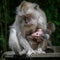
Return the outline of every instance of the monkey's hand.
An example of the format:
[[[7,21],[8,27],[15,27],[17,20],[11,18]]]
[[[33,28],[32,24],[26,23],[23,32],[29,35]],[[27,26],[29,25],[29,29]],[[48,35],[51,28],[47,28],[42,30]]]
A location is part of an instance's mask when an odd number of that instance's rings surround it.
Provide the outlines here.
[[[36,54],[36,51],[34,50],[29,50],[27,53],[28,58],[29,57],[33,54]]]
[[[50,36],[49,34],[44,34],[40,35],[40,38],[43,40],[47,40],[51,37]]]
[[[46,52],[41,49],[43,48],[38,48],[38,51],[37,49],[36,53],[41,54],[45,54]]]

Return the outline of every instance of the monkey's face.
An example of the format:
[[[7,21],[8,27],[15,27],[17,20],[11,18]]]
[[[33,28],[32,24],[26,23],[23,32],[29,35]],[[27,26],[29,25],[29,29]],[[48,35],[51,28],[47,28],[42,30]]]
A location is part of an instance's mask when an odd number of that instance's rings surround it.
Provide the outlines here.
[[[26,25],[30,25],[35,24],[36,25],[37,24],[38,16],[40,16],[39,13],[38,7],[39,8],[37,4],[24,1],[23,1],[18,8],[17,13],[17,14],[23,18],[21,21],[21,23],[24,23]]]

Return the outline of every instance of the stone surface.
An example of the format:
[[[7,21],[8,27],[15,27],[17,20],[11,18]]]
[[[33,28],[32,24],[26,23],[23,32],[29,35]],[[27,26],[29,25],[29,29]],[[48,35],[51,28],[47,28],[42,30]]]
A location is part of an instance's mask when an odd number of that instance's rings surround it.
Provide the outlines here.
[[[53,46],[54,52],[47,53],[43,54],[33,54],[29,57],[60,57],[60,46],[58,47],[59,46],[55,46],[54,48]],[[5,58],[14,58],[14,56],[17,57],[26,57],[26,55],[20,56],[14,54],[16,53],[12,51],[8,51],[4,53],[3,56]]]

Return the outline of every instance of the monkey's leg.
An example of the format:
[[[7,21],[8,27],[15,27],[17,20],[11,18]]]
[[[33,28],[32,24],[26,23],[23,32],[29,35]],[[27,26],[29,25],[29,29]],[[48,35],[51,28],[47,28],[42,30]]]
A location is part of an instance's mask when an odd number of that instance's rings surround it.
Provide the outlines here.
[[[46,33],[40,36],[40,37],[43,41],[41,46],[42,50],[45,50],[47,46],[50,36],[50,35]]]
[[[48,41],[47,43],[47,40],[45,40],[40,44],[39,45],[37,51],[38,54],[42,53],[46,53],[44,50],[46,49]]]
[[[44,40],[41,47],[43,51],[44,50],[45,50],[47,46],[48,42],[48,40]]]
[[[44,41],[38,45],[38,47],[37,52],[40,53],[46,53],[44,51],[47,47],[49,36],[50,38],[49,34],[44,34],[39,37]]]
[[[18,36],[20,36],[19,39],[20,39],[19,42],[22,47],[26,50],[28,56],[30,56],[33,52],[35,55],[35,52],[31,47],[27,40],[25,39],[20,35]]]
[[[50,40],[48,40],[47,48],[51,48],[52,50],[52,44]]]
[[[41,48],[42,44],[43,43],[39,44],[37,49],[36,52],[36,53],[41,54],[41,53],[45,54],[45,52],[42,48],[42,46]]]
[[[16,30],[15,29],[11,29],[10,32],[9,41],[9,45],[12,50],[17,54],[21,54],[20,55],[27,53],[23,50],[22,52],[21,49],[21,48],[18,42],[18,40],[16,34]],[[23,52],[24,52],[24,53],[23,54]]]

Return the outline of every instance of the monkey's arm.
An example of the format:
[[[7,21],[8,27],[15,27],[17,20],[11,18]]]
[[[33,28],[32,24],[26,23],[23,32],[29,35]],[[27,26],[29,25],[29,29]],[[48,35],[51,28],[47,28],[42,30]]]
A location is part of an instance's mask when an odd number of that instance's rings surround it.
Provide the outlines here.
[[[21,47],[18,42],[16,30],[13,28],[10,29],[9,42],[9,47],[17,54],[22,55],[26,53],[26,51],[24,50],[21,51]]]

